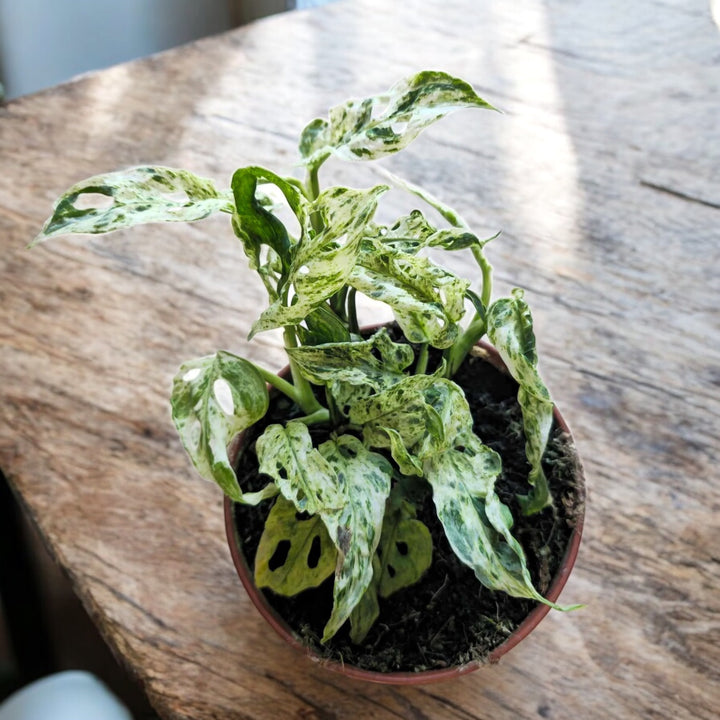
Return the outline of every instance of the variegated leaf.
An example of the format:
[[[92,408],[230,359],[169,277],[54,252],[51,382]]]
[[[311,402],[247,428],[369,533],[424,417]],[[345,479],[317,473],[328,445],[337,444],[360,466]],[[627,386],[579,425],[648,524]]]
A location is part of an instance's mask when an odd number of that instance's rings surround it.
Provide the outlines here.
[[[381,534],[382,524],[393,470],[389,462],[379,454],[371,452],[356,437],[345,435],[323,443],[318,450],[341,479],[341,490],[345,503],[339,511],[323,512],[322,517],[338,550],[338,561],[333,592],[334,604],[331,616],[324,629],[323,643],[334,636],[360,601],[374,576],[372,562]]]
[[[433,457],[425,463],[425,474],[433,489],[433,497],[438,517],[442,523],[449,543],[460,560],[473,569],[479,581],[488,588],[505,592],[513,596],[529,598],[552,605],[539,594],[532,583],[522,548],[511,535],[512,518],[506,507],[502,506],[494,490],[495,479],[500,470],[500,458],[496,453],[484,445],[472,433],[460,439],[462,449],[455,448]],[[493,518],[492,525],[488,521],[488,510]]]
[[[399,433],[406,448],[411,448],[421,441],[428,429],[428,412],[424,391],[439,379],[429,375],[414,375],[406,378],[388,389],[364,399],[356,401],[350,409],[349,414],[350,423],[363,427],[363,438],[368,446],[384,448],[390,447],[390,438],[384,428],[391,428]]]
[[[356,266],[348,278],[348,284],[372,298],[386,303],[393,309],[397,321],[409,342],[428,343],[441,349],[450,346],[458,335],[458,321],[463,317],[465,292],[469,286],[469,282],[459,278],[449,271],[435,264],[427,258],[393,250],[376,239],[366,238]]]
[[[306,317],[304,321],[305,326],[297,325],[298,336],[303,346],[314,346],[329,343],[338,343],[349,342],[351,338],[348,328],[326,304],[321,304]]]
[[[334,572],[337,562],[337,551],[330,539],[321,517],[317,515],[300,517],[293,502],[279,495],[267,518],[255,558],[254,576],[257,587],[270,589],[285,596],[293,596],[309,588],[317,587]]]
[[[222,351],[214,355],[190,361],[182,365],[174,379],[171,401],[172,417],[184,446],[197,470],[204,478],[216,482],[229,497],[238,503],[255,504],[278,493],[275,486],[270,484],[260,492],[245,493],[241,490],[234,470],[229,461],[227,447],[233,438],[265,415],[269,403],[267,386],[251,362]]]
[[[378,597],[378,588],[380,573],[380,561],[377,554],[372,558],[373,574],[372,579],[366,590],[358,603],[352,611],[349,617],[350,625],[350,638],[353,643],[358,644],[362,643],[365,639],[369,631],[379,616],[380,612]]]
[[[313,120],[302,133],[300,151],[306,165],[317,168],[331,153],[345,160],[371,160],[399,151],[408,145],[426,127],[453,111],[462,108],[493,108],[480,98],[469,84],[444,72],[425,71],[397,83],[386,93],[361,100],[350,100],[331,109],[328,120]]]
[[[256,442],[256,449],[260,472],[269,475],[273,480],[285,498],[292,501],[299,512],[306,512],[312,515],[341,509],[345,501],[342,491],[341,482],[333,468],[313,445],[307,426],[300,421],[291,421],[285,426],[275,424],[268,426]]]
[[[552,500],[542,465],[542,459],[548,440],[553,418],[553,403],[537,369],[537,355],[531,313],[521,290],[515,289],[511,298],[505,298],[495,301],[487,312],[488,336],[499,352],[511,375],[519,384],[518,399],[523,415],[523,422],[526,440],[526,454],[531,467],[529,478],[532,489],[528,496],[520,499],[524,512],[528,515],[541,510],[551,504]]]
[[[232,197],[217,190],[212,181],[196,176],[188,171],[158,166],[146,166],[92,177],[84,180],[67,190],[55,203],[52,214],[32,244],[36,244],[54,236],[76,233],[104,233],[145,223],[180,221],[185,222],[200,220],[216,212],[233,212]]]
[[[368,340],[356,342],[327,343],[322,345],[300,347],[288,349],[288,354],[295,362],[305,377],[315,384],[322,385],[332,381],[348,383],[354,385],[368,385],[377,391],[387,388],[403,379],[403,371],[412,363],[414,356],[412,348],[406,343],[394,343],[390,338],[386,329],[382,328]]]
[[[312,205],[311,212],[319,214],[323,221],[323,229],[318,233],[308,231],[294,252],[291,266],[283,285],[284,295],[267,308],[253,327],[252,334],[277,327],[299,324],[318,306],[342,288],[355,265],[364,228],[374,214],[379,196],[387,190],[387,186],[377,186],[365,191],[336,187],[324,191]]]

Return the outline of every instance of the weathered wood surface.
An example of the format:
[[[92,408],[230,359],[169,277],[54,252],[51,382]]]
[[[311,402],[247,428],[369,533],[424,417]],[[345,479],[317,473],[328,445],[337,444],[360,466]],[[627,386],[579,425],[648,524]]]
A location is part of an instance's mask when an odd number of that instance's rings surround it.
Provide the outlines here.
[[[0,463],[110,644],[140,679],[161,716],[174,719],[235,718],[715,718],[720,710],[720,511],[716,478],[720,463],[720,271],[720,37],[703,0],[490,3],[362,0],[275,18],[158,57],[101,72],[0,108],[0,419]],[[234,573],[224,539],[220,493],[195,478],[170,424],[166,392],[179,362],[224,346],[275,368],[284,362],[275,336],[244,340],[263,295],[222,218],[186,227],[144,229],[108,238],[76,238],[25,251],[58,192],[84,176],[142,162],[182,166],[223,181],[240,165],[260,163],[290,169],[295,158],[294,139],[305,121],[348,94],[375,92],[422,66],[444,69],[469,79],[506,114],[465,112],[434,127],[406,155],[385,164],[452,201],[480,231],[505,230],[490,254],[501,282],[525,286],[536,315],[544,375],[573,429],[587,469],[589,501],[584,545],[563,599],[589,605],[573,615],[551,614],[534,634],[501,663],[449,684],[416,689],[376,687],[347,681],[301,660],[259,622]]]

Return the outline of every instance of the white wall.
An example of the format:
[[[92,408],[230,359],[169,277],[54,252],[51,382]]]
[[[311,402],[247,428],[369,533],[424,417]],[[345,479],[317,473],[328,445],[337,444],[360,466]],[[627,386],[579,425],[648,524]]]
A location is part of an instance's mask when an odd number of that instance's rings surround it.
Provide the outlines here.
[[[8,98],[35,91],[63,81],[78,73],[107,66],[151,53],[229,28],[232,24],[229,0],[0,0],[0,75]]]

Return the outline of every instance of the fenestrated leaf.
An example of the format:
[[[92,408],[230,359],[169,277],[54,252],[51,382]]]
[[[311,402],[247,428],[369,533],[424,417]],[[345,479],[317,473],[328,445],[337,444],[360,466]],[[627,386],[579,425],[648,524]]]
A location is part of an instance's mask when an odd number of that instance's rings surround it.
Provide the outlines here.
[[[200,220],[216,212],[233,212],[232,197],[217,190],[212,181],[199,177],[188,171],[158,166],[144,166],[88,178],[69,188],[55,203],[52,214],[45,223],[41,232],[32,242],[32,246],[54,236],[76,233],[104,233],[145,223],[167,222]]]
[[[395,504],[389,503],[385,517],[378,552],[380,559],[380,577],[378,585],[378,594],[385,599],[398,590],[416,583],[432,564],[432,538],[430,532],[423,522],[417,520],[414,507],[408,501]]]
[[[323,221],[323,229],[318,233],[308,231],[294,252],[290,269],[283,283],[283,295],[264,311],[253,327],[251,335],[273,328],[301,323],[318,305],[324,302],[344,286],[355,264],[364,228],[375,212],[379,196],[387,190],[387,186],[378,186],[365,190],[357,190],[341,187],[333,187],[323,192],[311,206],[311,212],[319,214]]]
[[[539,601],[558,609],[566,609],[543,598],[533,586],[523,550],[511,533],[512,518],[508,509],[501,503],[494,490],[495,479],[500,470],[500,458],[494,451],[483,445],[475,435],[469,434],[458,439],[460,446],[433,457],[425,463],[425,475],[433,489],[433,498],[438,516],[443,525],[447,539],[460,560],[473,569],[479,581],[490,589],[503,591],[515,597],[524,597]]]
[[[319,451],[341,479],[344,504],[341,510],[323,514],[323,519],[338,550],[338,561],[333,592],[334,602],[332,613],[324,629],[323,643],[334,636],[360,601],[373,577],[372,561],[380,538],[382,525],[393,469],[389,462],[379,454],[371,452],[356,437],[344,435],[320,445]]]
[[[268,426],[256,442],[256,449],[260,472],[271,476],[285,498],[293,502],[297,510],[313,515],[341,509],[345,501],[341,483],[334,469],[313,445],[307,426],[300,421],[291,421],[285,426],[275,424]]]
[[[302,133],[300,151],[306,165],[317,168],[331,153],[345,160],[370,160],[399,151],[408,145],[423,129],[454,110],[471,107],[493,109],[490,105],[479,97],[469,84],[444,72],[424,71],[397,83],[388,92],[361,100],[350,100],[331,109],[328,120],[313,120]]]
[[[435,347],[444,348],[452,344],[458,334],[458,321],[463,317],[465,292],[470,282],[459,278],[448,270],[433,263],[430,259],[394,250],[376,239],[366,238],[356,266],[347,280],[348,284],[373,299],[385,302],[393,309],[397,321],[409,342],[428,343]]]
[[[368,341],[329,343],[313,346],[303,346],[288,349],[288,354],[295,362],[305,377],[313,383],[320,385],[333,381],[359,385],[368,385],[375,390],[381,390],[404,379],[403,371],[413,362],[414,354],[412,349],[407,343],[394,343],[390,338],[385,328],[381,328]]]
[[[254,578],[257,586],[270,589],[285,596],[293,596],[305,590],[319,585],[334,572],[337,561],[337,552],[319,515],[299,515],[294,504],[280,495],[267,517],[255,558]]]
[[[184,446],[197,470],[204,478],[216,482],[229,497],[238,503],[255,504],[278,493],[276,487],[270,483],[261,492],[243,493],[228,457],[227,447],[233,438],[265,415],[269,402],[267,386],[254,366],[248,361],[221,350],[215,355],[192,360],[182,365],[174,379],[171,401],[172,417]]]
[[[521,290],[515,289],[511,298],[502,298],[492,304],[487,312],[488,336],[499,352],[511,375],[519,383],[518,400],[522,410],[524,430],[526,439],[526,455],[531,467],[529,482],[532,487],[529,496],[519,498],[525,514],[537,512],[551,504],[552,500],[541,462],[547,443],[553,420],[553,403],[537,369],[537,355],[531,313]]]

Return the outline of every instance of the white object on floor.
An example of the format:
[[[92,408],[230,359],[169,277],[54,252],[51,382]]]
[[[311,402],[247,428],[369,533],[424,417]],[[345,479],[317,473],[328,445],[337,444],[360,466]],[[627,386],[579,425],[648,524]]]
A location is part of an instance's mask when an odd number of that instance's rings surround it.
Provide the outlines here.
[[[82,671],[64,671],[36,681],[15,692],[0,705],[0,720],[132,720],[130,713],[108,689],[105,685],[92,674]]]

